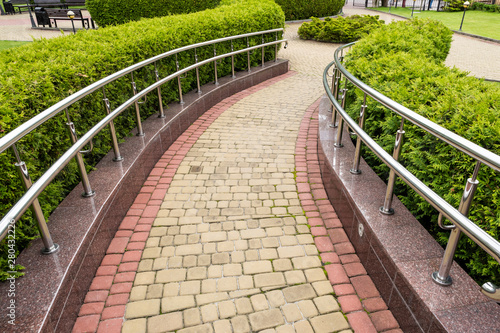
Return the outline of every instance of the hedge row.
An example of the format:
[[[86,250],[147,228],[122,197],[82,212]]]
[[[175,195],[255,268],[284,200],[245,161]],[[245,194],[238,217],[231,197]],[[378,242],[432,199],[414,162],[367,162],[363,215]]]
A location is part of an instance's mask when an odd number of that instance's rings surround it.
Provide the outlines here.
[[[308,19],[312,17],[323,17],[335,15],[339,13],[341,9],[344,5],[344,0],[275,0],[282,8],[285,14],[286,20],[295,20]]]
[[[384,24],[384,20],[379,20],[379,16],[361,15],[353,15],[348,17],[326,18],[323,21],[313,16],[311,22],[304,22],[298,30],[299,37],[302,39],[309,39],[326,42],[341,43],[346,43],[356,41],[374,29]]]
[[[123,68],[148,58],[182,46],[232,35],[284,27],[284,16],[280,7],[271,0],[223,0],[218,8],[195,13],[143,20],[97,30],[83,31],[73,35],[52,39],[42,39],[21,47],[0,52],[0,135],[2,136],[55,103],[84,87]],[[17,145],[22,157],[27,164],[32,177],[35,181],[70,145],[65,123],[65,116],[62,114],[48,121],[24,139]],[[13,156],[9,152],[0,154],[0,215],[3,216],[24,192],[13,164]],[[105,116],[102,92],[98,91],[80,101],[68,111],[79,133],[84,133]],[[76,165],[72,162],[39,197],[46,217],[79,181]],[[131,78],[127,76],[105,87],[113,109],[131,96]],[[17,253],[28,244],[30,240],[38,236],[34,221],[28,211],[17,225]],[[84,158],[89,165],[95,165],[99,159],[111,149],[110,134],[105,131],[94,139],[95,149]],[[135,125],[134,110],[132,107],[114,121],[120,139],[125,137]],[[155,81],[153,65],[133,75],[139,90]],[[163,104],[178,100],[176,81],[162,87]],[[159,75],[165,76],[175,71],[175,56],[158,62]],[[153,96],[140,106],[144,118],[158,111],[158,99]],[[214,80],[213,65],[205,65],[199,69],[202,84]],[[5,242],[0,245],[0,279],[5,279],[7,248]],[[182,81],[183,91],[188,92],[196,87],[195,73],[190,73]],[[178,58],[181,68],[194,63],[194,50],[181,54]],[[218,68],[219,76],[231,73],[231,58],[222,61]],[[199,61],[213,56],[214,46],[198,49]],[[237,69],[244,70],[247,66],[246,53],[235,58]],[[221,43],[216,46],[218,55],[231,50],[231,43]],[[261,58],[260,49],[252,53],[252,65],[256,66]],[[266,60],[274,59],[274,47],[266,48]],[[246,47],[246,39],[234,43],[235,50]],[[250,40],[251,46],[261,42],[261,35]]]
[[[94,21],[101,27],[126,23],[132,21],[136,21],[145,18],[161,17],[170,15],[191,13],[201,11],[208,9],[215,8],[220,2],[220,0],[205,0],[201,1],[195,0],[136,0],[132,1],[128,0],[86,0],[86,7]]]
[[[500,88],[470,76],[456,68],[450,69],[443,64],[450,47],[452,33],[439,22],[415,19],[395,23],[380,28],[358,42],[346,58],[346,68],[357,77],[380,92],[434,122],[475,143],[495,153],[500,155]],[[476,161],[406,121],[404,143],[400,161],[411,172],[452,205],[458,207],[466,180],[471,176]],[[479,185],[472,204],[469,218],[496,239],[500,239],[500,176],[484,165],[479,174]],[[493,281],[498,285],[500,281],[500,265],[464,235],[460,241],[455,257],[477,282]],[[400,117],[369,99],[365,124],[366,131],[388,152],[393,151],[395,135],[401,121]],[[437,212],[417,194],[398,179],[396,193],[406,206],[443,246],[447,241],[450,235],[437,227]],[[363,156],[383,179],[387,179],[388,169],[373,154],[365,151]],[[353,117],[358,115],[363,96],[358,91],[350,96],[354,99],[348,110]]]

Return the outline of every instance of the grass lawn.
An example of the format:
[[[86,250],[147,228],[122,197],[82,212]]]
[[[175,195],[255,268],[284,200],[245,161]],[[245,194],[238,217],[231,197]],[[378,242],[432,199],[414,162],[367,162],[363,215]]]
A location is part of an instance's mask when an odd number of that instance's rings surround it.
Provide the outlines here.
[[[23,41],[1,41],[0,39],[0,51],[6,49],[23,45],[31,42]]]
[[[467,11],[465,15],[462,31],[468,33],[500,40],[500,13],[496,13],[480,11]],[[419,13],[415,10],[413,17],[425,18],[429,18],[441,21],[449,28],[453,30],[459,30],[461,21],[463,16],[463,12],[447,12],[423,11]],[[410,18],[412,9],[407,7],[408,8],[391,8],[391,13]],[[385,12],[389,12],[389,8],[383,7],[373,8],[373,9]]]

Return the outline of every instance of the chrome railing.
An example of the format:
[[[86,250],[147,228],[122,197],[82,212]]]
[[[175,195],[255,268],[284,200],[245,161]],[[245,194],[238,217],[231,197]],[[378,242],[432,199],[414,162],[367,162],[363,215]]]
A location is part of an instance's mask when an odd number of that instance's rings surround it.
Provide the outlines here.
[[[336,139],[334,145],[337,149],[342,146],[343,121],[357,136],[353,165],[350,173],[359,174],[360,155],[362,142],[390,168],[387,190],[384,204],[380,208],[380,213],[388,215],[393,214],[392,203],[394,183],[397,175],[439,212],[438,224],[444,229],[450,229],[451,233],[439,270],[432,274],[432,279],[437,283],[444,286],[450,285],[452,280],[449,274],[460,235],[464,233],[498,262],[500,263],[500,243],[468,218],[468,212],[478,183],[477,178],[481,164],[485,164],[496,171],[500,171],[500,156],[493,153],[461,137],[423,117],[387,97],[365,84],[348,72],[342,64],[344,49],[351,47],[355,43],[351,43],[343,46],[335,51],[334,60],[325,68],[323,76],[323,84],[333,108],[332,121],[329,127],[337,127]],[[458,209],[453,207],[398,162],[404,136],[404,121],[409,121],[425,131],[475,159],[476,163],[472,177],[467,180],[462,198]],[[395,145],[392,156],[374,141],[364,130],[366,107],[366,100],[368,96],[397,114],[401,117],[401,124],[396,134]],[[361,106],[359,123],[353,120],[345,110],[348,82],[364,93],[364,100]],[[500,288],[489,282],[482,286],[482,293],[500,303]],[[444,225],[442,217],[448,218],[452,225]],[[329,84],[328,76],[332,77],[332,85]],[[334,66],[332,75],[328,71]],[[344,87],[340,88],[343,79]]]
[[[262,66],[264,66],[265,47],[274,46],[275,56],[273,61],[277,61],[278,44],[288,41],[282,37],[283,28],[268,30],[244,34],[212,40],[186,46],[172,50],[130,66],[104,78],[86,87],[57,103],[5,135],[0,140],[0,153],[11,148],[16,159],[16,163],[26,192],[14,205],[0,221],[0,240],[4,239],[9,231],[29,207],[33,209],[44,245],[42,253],[47,254],[57,251],[59,246],[53,242],[46,224],[38,199],[40,194],[69,162],[72,158],[76,159],[84,190],[83,197],[90,197],[95,194],[88,179],[82,153],[87,152],[82,150],[88,143],[92,146],[92,138],[109,125],[114,156],[114,161],[122,161],[113,121],[117,117],[129,107],[134,105],[137,130],[137,135],[141,136],[145,133],[142,128],[139,101],[148,94],[156,90],[159,101],[159,117],[165,118],[160,87],[177,77],[178,83],[179,101],[183,104],[182,89],[180,82],[182,74],[195,70],[198,93],[201,93],[199,67],[213,62],[214,69],[215,85],[218,81],[217,62],[222,59],[231,57],[231,75],[235,79],[235,64],[234,57],[239,54],[246,53],[248,58],[247,67],[250,72],[250,55],[253,50],[261,49],[262,55]],[[73,145],[33,184],[26,166],[16,148],[16,143],[32,131],[50,119],[61,113],[65,111],[71,141]],[[104,106],[107,115],[79,138],[76,134],[75,127],[71,119],[68,107],[94,92],[102,88]],[[132,97],[113,110],[106,95],[105,86],[128,74],[131,74]],[[189,50],[194,50],[194,64],[181,69],[177,60],[175,72],[161,78],[157,68],[157,61],[170,56],[176,56],[180,53]],[[150,64],[154,64],[156,82],[138,92],[134,79],[134,72]],[[195,50],[210,45],[214,46],[213,57],[200,61]],[[231,42],[231,52],[217,55],[216,43]],[[238,39],[246,40],[246,47],[235,51],[233,42]],[[250,46],[250,38],[256,36],[262,36],[260,44]],[[265,36],[275,37],[273,41],[265,42]]]

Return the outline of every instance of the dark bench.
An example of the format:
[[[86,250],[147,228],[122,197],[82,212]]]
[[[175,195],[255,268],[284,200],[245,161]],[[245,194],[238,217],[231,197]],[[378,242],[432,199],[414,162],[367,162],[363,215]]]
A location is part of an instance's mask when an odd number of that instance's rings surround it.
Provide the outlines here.
[[[89,22],[89,18],[84,18],[80,9],[71,9],[75,15],[73,19],[68,18],[68,11],[70,11],[70,9],[60,9],[46,8],[45,10],[48,15],[49,20],[52,20],[54,23],[54,25],[57,29],[57,21],[60,20],[64,20],[69,21],[74,20],[78,20],[82,22],[82,27],[88,29],[90,28]]]
[[[15,14],[16,8],[20,14],[22,9],[30,7],[30,5],[28,5],[26,0],[11,0],[9,1],[3,1],[3,5],[6,13],[9,14]]]
[[[63,4],[67,9],[70,6],[79,6],[84,7],[85,5],[85,0],[62,0]]]

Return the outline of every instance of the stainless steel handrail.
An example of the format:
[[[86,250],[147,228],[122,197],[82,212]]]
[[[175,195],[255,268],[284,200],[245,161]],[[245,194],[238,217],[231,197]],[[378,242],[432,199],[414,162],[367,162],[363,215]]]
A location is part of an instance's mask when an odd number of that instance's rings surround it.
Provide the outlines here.
[[[149,93],[171,80],[199,67],[227,57],[233,57],[238,54],[245,53],[258,49],[264,50],[265,47],[274,45],[277,52],[277,45],[288,40],[278,39],[277,34],[274,41],[265,43],[215,56],[204,60],[179,70],[169,75],[136,93],[125,102],[109,113],[100,121],[80,138],[33,184],[30,183],[26,192],[0,221],[0,240],[4,239],[14,222],[19,219],[30,206],[36,202],[39,195],[68,163],[73,158],[79,154],[89,141],[124,111]],[[175,49],[128,67],[96,82],[62,100],[4,136],[0,140],[0,153],[12,146],[19,161],[19,156],[15,147],[16,142],[46,121],[65,110],[71,105],[100,88],[104,87],[109,83],[125,75],[168,56],[207,45],[214,45],[221,42],[259,35],[282,32],[282,28],[238,35],[195,44]],[[46,248],[43,253],[51,253],[58,249],[57,244],[53,244],[44,223],[39,222],[47,233],[42,235]],[[234,66],[232,72],[234,73]]]
[[[172,55],[185,51],[222,42],[276,32],[284,31],[281,27],[264,31],[242,34],[194,44],[171,50],[128,67],[106,77],[84,88],[55,104],[15,129],[3,136],[0,141],[0,153],[9,148],[27,134],[71,105],[100,88],[101,88],[117,79],[137,70],[145,66]],[[283,38],[280,42],[286,42]],[[274,44],[265,44],[269,46]]]
[[[468,211],[462,209],[458,210],[452,206],[410,172],[371,138],[362,128],[363,124],[359,125],[345,112],[345,91],[342,100],[342,106],[335,97],[338,87],[330,87],[328,80],[328,72],[335,64],[334,77],[335,79],[337,70],[341,72],[344,77],[365,93],[365,101],[362,106],[362,114],[365,110],[366,94],[401,116],[403,120],[407,119],[421,128],[448,143],[454,147],[478,160],[473,178],[474,182],[481,162],[496,170],[500,170],[500,157],[428,120],[373,89],[349,73],[341,63],[343,57],[339,57],[339,53],[344,49],[353,45],[355,43],[350,43],[336,50],[334,56],[334,60],[324,69],[323,82],[326,94],[333,106],[333,113],[338,112],[340,116],[356,134],[361,141],[365,144],[397,175],[437,210],[441,214],[452,222],[456,227],[447,247],[440,270],[431,275],[435,282],[441,285],[448,285],[452,283],[449,275],[449,271],[460,232],[464,233],[497,261],[500,263],[500,243],[464,215]],[[483,287],[482,293],[498,302],[500,301],[500,289],[491,283],[485,283]],[[472,195],[467,197],[469,206],[473,194],[472,190]],[[358,174],[360,170],[354,170],[353,174]],[[336,147],[340,147],[340,142],[336,142]],[[403,121],[400,130],[403,134]],[[455,243],[450,246],[452,238]],[[342,130],[339,125],[337,131]]]
[[[446,142],[459,150],[489,166],[495,170],[500,172],[500,156],[497,155],[468,140],[438,125],[433,122],[398,103],[377,91],[356,78],[343,67],[338,54],[342,49],[353,46],[355,42],[344,45],[334,53],[334,62],[337,67],[348,80],[375,100],[421,128]]]

